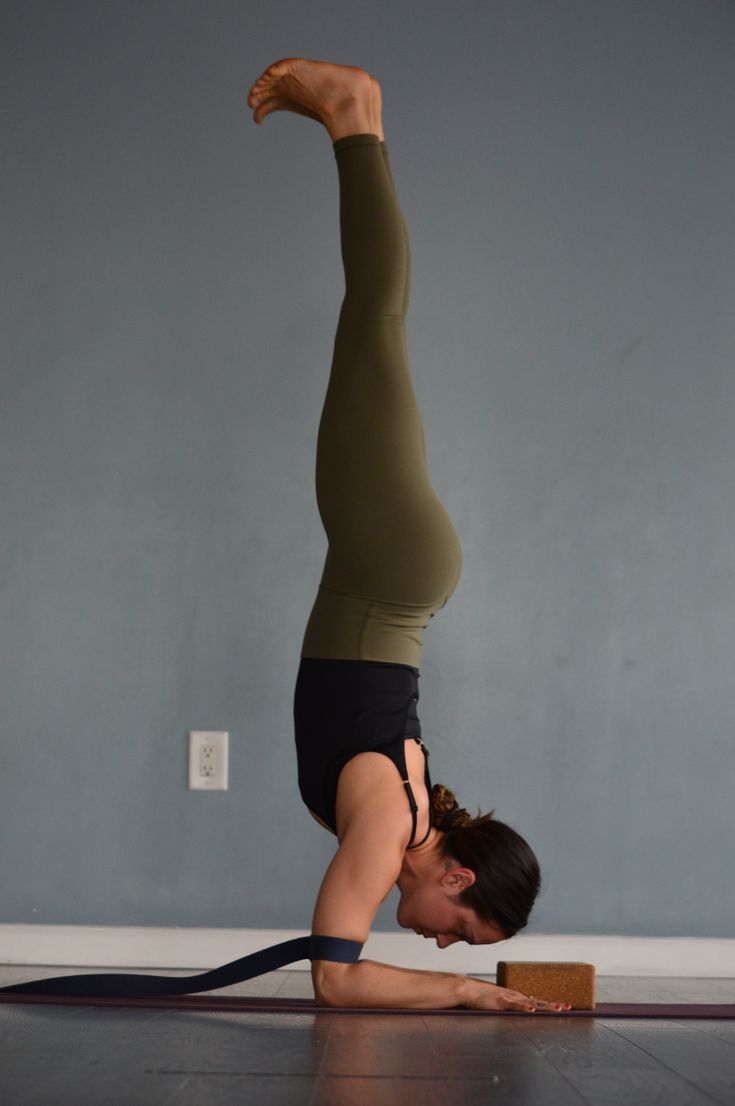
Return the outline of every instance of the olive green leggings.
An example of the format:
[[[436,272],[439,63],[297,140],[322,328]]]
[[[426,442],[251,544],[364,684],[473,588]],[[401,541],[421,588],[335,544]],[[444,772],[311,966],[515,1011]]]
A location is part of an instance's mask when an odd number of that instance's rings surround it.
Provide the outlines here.
[[[318,594],[307,625],[301,655],[306,657],[386,661],[419,667],[423,631],[457,586],[463,557],[457,534],[429,479],[422,422],[410,376],[404,323],[409,300],[410,256],[408,236],[390,170],[386,146],[373,134],[344,137],[333,143],[339,176],[341,245],[346,287],[336,334],[330,377],[318,433],[316,472],[317,503],[329,544]]]

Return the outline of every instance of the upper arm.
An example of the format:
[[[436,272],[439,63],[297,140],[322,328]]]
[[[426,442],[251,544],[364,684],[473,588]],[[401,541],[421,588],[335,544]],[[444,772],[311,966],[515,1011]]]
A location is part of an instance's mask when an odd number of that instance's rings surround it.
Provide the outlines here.
[[[326,872],[319,891],[312,923],[312,932],[317,935],[341,937],[362,943],[366,941],[377,909],[390,892],[399,875],[405,847],[401,827],[388,820],[359,817],[352,819]],[[313,961],[312,977],[318,1001],[323,994],[328,977],[338,974],[350,966],[326,961]]]
[[[399,875],[404,851],[401,835],[389,824],[364,821],[360,819],[353,822],[343,837],[322,881],[315,907],[311,932],[320,935],[337,936],[365,943],[367,939],[372,921],[378,908],[390,892]]]
[[[398,878],[411,831],[411,818],[402,781],[392,761],[379,752],[368,751],[351,758],[340,773],[337,790],[336,807],[339,847],[324,876],[315,907],[312,932],[365,942],[374,916]]]
[[[350,760],[341,772],[338,783],[336,809],[340,844],[323,878],[314,911],[312,934],[339,937],[363,943],[367,940],[374,915],[398,879],[411,832],[412,821],[400,775],[391,761],[379,752],[371,751],[359,754]],[[323,985],[329,979],[334,980],[353,966],[316,960],[312,965],[312,976],[318,1001],[324,993]]]
[[[393,764],[379,753],[364,753],[348,763],[339,780],[337,803],[337,819],[339,830],[339,847],[327,869],[314,908],[312,932],[325,937],[341,937],[362,943],[366,941],[378,907],[388,896],[399,875],[411,831],[410,816],[403,787]],[[313,961],[312,972],[317,1001],[323,997],[327,982],[351,966],[325,961]]]

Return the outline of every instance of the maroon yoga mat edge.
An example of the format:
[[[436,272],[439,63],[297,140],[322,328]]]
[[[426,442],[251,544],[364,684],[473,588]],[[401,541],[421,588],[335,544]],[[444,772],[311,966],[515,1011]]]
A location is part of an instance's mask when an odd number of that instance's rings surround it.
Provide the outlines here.
[[[500,1016],[535,1016],[529,1011],[477,1011],[459,1007],[447,1009],[365,1008],[317,1007],[313,999],[294,999],[228,996],[156,996],[145,998],[106,998],[10,994],[0,995],[0,1003],[102,1007],[151,1008],[216,1012],[330,1014],[378,1014]],[[735,1019],[735,1004],[698,1004],[598,1003],[594,1009],[542,1012],[536,1012],[536,1016],[545,1017],[661,1018],[718,1019]]]

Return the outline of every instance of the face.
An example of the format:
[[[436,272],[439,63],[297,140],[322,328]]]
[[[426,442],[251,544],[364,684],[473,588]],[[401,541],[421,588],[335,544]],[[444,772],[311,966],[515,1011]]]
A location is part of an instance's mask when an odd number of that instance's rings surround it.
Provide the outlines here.
[[[474,910],[459,901],[459,896],[474,880],[474,875],[469,869],[455,868],[438,876],[428,877],[416,883],[410,890],[403,888],[397,911],[397,921],[402,927],[409,929],[426,938],[436,940],[437,947],[442,949],[459,941],[465,941],[470,944],[482,944],[495,943],[505,939],[501,930],[494,924],[480,919]]]

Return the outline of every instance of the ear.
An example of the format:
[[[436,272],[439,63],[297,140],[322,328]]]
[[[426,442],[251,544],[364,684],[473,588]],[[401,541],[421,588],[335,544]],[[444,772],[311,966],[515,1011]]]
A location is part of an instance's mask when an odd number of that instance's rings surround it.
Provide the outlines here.
[[[443,874],[440,882],[442,887],[449,893],[453,895],[458,895],[473,885],[476,881],[476,875],[470,868],[456,866],[450,869]]]

